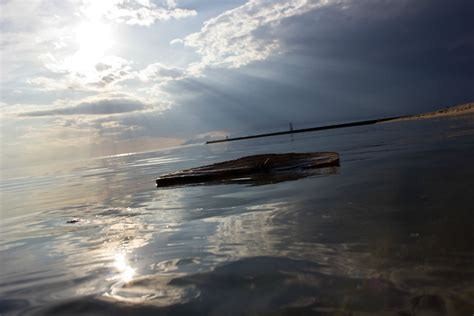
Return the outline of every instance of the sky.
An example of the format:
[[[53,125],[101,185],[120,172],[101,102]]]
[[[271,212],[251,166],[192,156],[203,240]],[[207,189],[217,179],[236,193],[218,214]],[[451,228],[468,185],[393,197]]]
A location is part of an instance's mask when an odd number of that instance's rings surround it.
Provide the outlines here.
[[[207,0],[0,0],[1,62],[0,93],[0,140],[2,169],[67,159],[86,158],[152,150],[202,141],[211,137],[240,136],[254,133],[287,129],[290,121],[295,128],[338,122],[423,112],[474,101],[474,0]]]

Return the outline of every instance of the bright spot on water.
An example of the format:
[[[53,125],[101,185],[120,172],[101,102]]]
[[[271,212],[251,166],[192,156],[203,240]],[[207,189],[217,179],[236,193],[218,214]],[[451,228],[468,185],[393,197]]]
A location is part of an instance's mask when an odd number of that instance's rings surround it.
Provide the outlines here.
[[[135,274],[135,269],[134,269],[129,265],[124,253],[119,253],[115,255],[114,265],[115,267],[119,272],[119,276],[118,274],[117,278],[126,283],[130,282]]]

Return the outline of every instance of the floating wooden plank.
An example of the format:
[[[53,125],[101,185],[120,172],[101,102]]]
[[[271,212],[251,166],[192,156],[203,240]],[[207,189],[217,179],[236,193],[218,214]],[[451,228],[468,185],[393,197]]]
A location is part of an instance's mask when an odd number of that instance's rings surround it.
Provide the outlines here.
[[[311,175],[308,170],[330,167],[337,167],[339,164],[339,155],[334,152],[314,152],[311,153],[264,154],[249,156],[233,160],[200,167],[183,170],[162,175],[156,181],[157,187],[162,187],[191,184],[206,183],[212,183],[224,181],[239,182],[245,182],[260,181],[273,183]]]

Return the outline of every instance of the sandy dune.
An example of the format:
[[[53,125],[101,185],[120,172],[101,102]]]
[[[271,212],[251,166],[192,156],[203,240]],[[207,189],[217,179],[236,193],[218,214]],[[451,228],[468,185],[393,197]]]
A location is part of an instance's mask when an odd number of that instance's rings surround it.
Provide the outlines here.
[[[452,116],[465,115],[470,114],[474,114],[474,102],[470,102],[472,103],[468,103],[460,105],[450,107],[440,110],[421,114],[409,116],[404,117],[388,121],[388,122],[399,121],[413,120],[420,119],[430,119],[439,117]]]

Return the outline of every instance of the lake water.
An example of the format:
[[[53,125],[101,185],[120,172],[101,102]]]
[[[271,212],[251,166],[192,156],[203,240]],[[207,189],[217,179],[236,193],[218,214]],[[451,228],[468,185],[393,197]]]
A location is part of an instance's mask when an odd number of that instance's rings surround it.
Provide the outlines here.
[[[1,191],[0,274],[0,315],[113,315],[154,314],[253,315],[257,314],[354,315],[473,315],[474,309],[474,120],[472,116],[384,124],[211,145],[198,145],[159,151],[2,171]],[[163,173],[259,153],[306,152],[313,151],[338,151],[341,159],[340,167],[325,174],[265,185],[235,184],[198,186],[157,189],[153,180]]]

